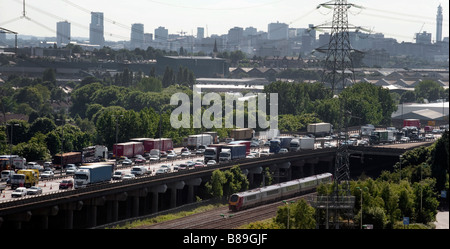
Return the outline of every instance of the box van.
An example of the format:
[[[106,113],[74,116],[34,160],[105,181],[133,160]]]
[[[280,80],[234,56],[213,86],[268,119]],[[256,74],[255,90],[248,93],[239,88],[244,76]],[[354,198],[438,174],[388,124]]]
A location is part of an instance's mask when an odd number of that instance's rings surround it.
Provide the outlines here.
[[[131,169],[130,173],[135,175],[136,176],[144,175],[147,174],[147,169],[143,166],[135,166]]]

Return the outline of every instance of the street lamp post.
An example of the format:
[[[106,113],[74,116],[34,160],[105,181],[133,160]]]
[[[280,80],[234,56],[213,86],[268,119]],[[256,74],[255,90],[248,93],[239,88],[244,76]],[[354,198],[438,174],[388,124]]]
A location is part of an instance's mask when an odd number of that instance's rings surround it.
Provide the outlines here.
[[[282,202],[287,205],[287,229],[290,229],[289,225],[290,215],[290,211],[289,204],[295,203],[295,201],[289,201],[283,200]]]
[[[360,197],[361,201],[360,199],[361,206],[361,210],[360,225],[360,229],[362,229],[363,219],[363,200],[362,196],[363,190],[368,190],[367,187],[362,188],[358,187],[355,188],[358,189],[360,191],[360,195],[361,199]]]

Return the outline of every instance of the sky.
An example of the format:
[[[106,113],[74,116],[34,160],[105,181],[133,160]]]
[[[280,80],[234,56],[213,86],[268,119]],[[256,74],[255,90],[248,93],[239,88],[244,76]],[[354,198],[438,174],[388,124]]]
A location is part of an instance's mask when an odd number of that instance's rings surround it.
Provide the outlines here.
[[[71,37],[89,37],[90,12],[104,12],[105,40],[117,41],[130,39],[131,27],[133,23],[144,23],[144,33],[154,33],[154,29],[162,26],[168,29],[170,34],[183,34],[196,36],[198,27],[205,27],[205,36],[227,34],[229,29],[236,27],[253,27],[260,31],[267,32],[269,23],[279,22],[288,24],[290,28],[307,28],[309,23],[318,26],[325,24],[331,25],[333,10],[324,7],[316,8],[321,4],[334,1],[296,0],[134,0],[130,1],[106,0],[25,0],[25,18],[23,14],[23,0],[0,0],[0,27],[14,31],[24,35],[32,35],[40,37],[56,37],[56,21],[67,21],[71,23]],[[414,42],[414,34],[425,31],[432,34],[432,40],[435,40],[437,7],[441,4],[444,18],[443,27],[443,37],[449,37],[449,2],[445,0],[355,0],[347,2],[355,5],[350,8],[348,17],[350,25],[363,28],[373,33],[384,33],[385,37],[397,39],[398,42]],[[321,33],[330,31],[324,28]]]

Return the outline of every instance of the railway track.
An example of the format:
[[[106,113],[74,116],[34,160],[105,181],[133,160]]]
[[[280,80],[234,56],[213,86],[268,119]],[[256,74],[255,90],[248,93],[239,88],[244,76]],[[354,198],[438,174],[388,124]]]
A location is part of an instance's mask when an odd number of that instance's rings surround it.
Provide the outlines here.
[[[209,211],[204,212],[174,220],[159,223],[151,225],[138,226],[137,229],[235,229],[241,226],[249,223],[263,220],[275,217],[279,206],[285,205],[279,202],[275,202],[237,212],[232,212],[228,210],[228,207],[222,207]],[[294,201],[306,198],[309,194],[288,199],[287,201]]]

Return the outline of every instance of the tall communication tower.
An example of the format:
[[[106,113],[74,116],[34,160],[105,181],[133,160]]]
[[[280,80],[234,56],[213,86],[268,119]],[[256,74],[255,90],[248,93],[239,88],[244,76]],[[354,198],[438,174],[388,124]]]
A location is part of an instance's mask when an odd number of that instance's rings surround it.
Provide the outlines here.
[[[353,66],[351,55],[354,51],[351,47],[349,35],[348,13],[347,10],[356,5],[347,3],[347,0],[335,0],[320,5],[317,7],[333,8],[333,18],[331,27],[320,27],[331,29],[331,35],[327,48],[321,48],[315,49],[321,52],[326,52],[326,58],[323,69],[322,82],[330,85],[334,96],[338,94],[337,93],[345,88],[347,82],[354,82]],[[327,209],[327,215],[326,220],[328,229],[328,210],[330,210],[334,218],[333,221],[335,228],[339,228],[339,218],[341,213],[348,217],[352,215],[352,210],[354,206],[354,196],[351,196],[349,185],[350,178],[348,145],[344,142],[341,146],[338,139],[338,148],[335,161],[334,180],[334,187],[332,196],[317,196],[316,200],[312,204],[319,209]],[[347,123],[347,115],[345,99],[340,100],[340,118],[338,126],[339,133],[344,126],[345,128],[346,142],[348,134]]]

